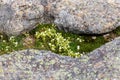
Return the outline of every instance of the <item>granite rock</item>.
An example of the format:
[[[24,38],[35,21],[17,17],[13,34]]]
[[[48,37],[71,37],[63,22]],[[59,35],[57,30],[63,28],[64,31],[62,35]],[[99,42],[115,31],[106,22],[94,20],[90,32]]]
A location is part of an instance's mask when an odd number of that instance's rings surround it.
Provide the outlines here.
[[[111,31],[117,27],[120,26],[120,1],[118,0],[0,0],[0,31],[9,35],[17,35],[21,33],[21,32],[28,31],[34,28],[35,28],[38,23],[53,23],[57,25],[58,29],[63,30],[67,32],[71,32],[79,34],[83,33],[88,34],[98,34],[105,33]]]
[[[99,34],[106,33],[113,30],[114,29],[116,29],[116,27],[120,26],[120,0],[55,0],[50,4],[47,5],[51,5],[51,10],[50,8],[51,15],[53,15],[55,19],[54,22],[58,27],[61,30],[63,30],[67,32],[71,32],[79,34]],[[51,0],[48,2],[49,4],[50,2]]]
[[[27,31],[32,29],[36,27],[35,26],[39,23],[43,23],[44,21],[43,17],[44,13],[44,8],[41,4],[41,0],[0,0],[0,31],[9,35],[17,35],[24,31]]]
[[[87,55],[84,55],[79,58],[73,58],[65,56],[61,56],[53,53],[49,51],[46,51],[42,50],[42,51],[31,49],[13,52],[10,54],[5,54],[0,56],[0,79],[3,80],[43,80],[120,80],[120,37],[106,44],[95,50]]]

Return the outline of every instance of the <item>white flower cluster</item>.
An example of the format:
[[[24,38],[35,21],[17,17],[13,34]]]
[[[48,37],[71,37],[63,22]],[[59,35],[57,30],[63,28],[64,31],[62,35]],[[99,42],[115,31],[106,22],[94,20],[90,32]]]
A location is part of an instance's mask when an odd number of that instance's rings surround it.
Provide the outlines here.
[[[16,48],[18,46],[18,42],[15,40],[15,36],[11,36],[9,39],[9,43],[10,41]]]
[[[75,53],[70,49],[70,40],[66,38],[65,39],[62,35],[62,33],[57,32],[55,29],[51,28],[50,28],[42,32],[37,31],[39,32],[36,32],[35,37],[38,39],[42,39],[44,43],[45,42],[49,44],[48,45],[51,51],[65,55],[70,56],[71,56],[74,57],[72,56],[76,57],[81,54],[79,52]],[[79,37],[77,40],[81,42],[82,41]],[[80,47],[80,46],[77,47],[79,51]]]
[[[42,32],[36,32],[35,36],[37,37],[35,38],[40,38],[45,42],[47,42],[51,50],[54,51],[58,50],[58,52],[61,52],[59,53],[67,51],[68,48],[69,50],[69,44],[70,42],[63,37],[61,33],[56,33],[56,30],[54,29],[47,29],[46,31]]]
[[[4,52],[8,52],[12,50],[17,47],[18,47],[18,43],[15,38],[15,36],[12,36],[7,39],[8,38],[4,39],[3,35],[0,35],[0,41],[1,39],[0,46],[0,51]]]

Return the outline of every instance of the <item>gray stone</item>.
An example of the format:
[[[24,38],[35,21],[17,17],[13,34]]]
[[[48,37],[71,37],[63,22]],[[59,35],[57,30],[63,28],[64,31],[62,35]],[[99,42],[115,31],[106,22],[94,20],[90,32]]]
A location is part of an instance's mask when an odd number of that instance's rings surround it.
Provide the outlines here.
[[[57,0],[53,2],[49,5],[52,5],[51,10],[51,15],[54,15],[55,19],[54,23],[58,26],[59,29],[64,30],[67,32],[68,31],[79,34],[83,33],[88,34],[97,34],[106,33],[113,30],[114,29],[116,29],[116,27],[120,26],[120,1],[118,0]],[[50,3],[49,1],[48,3]]]
[[[61,56],[53,53],[49,51],[41,51],[32,49],[13,52],[10,54],[1,55],[0,58],[0,79],[3,80],[43,80],[120,80],[120,37],[118,38],[117,38],[111,42],[108,43],[95,50],[87,55],[80,56],[82,57],[80,58],[73,58],[65,56]]]
[[[0,0],[0,31],[5,33],[9,35],[17,35],[24,31],[30,30],[34,28],[35,28],[35,27],[38,23],[42,23],[44,22],[43,20],[44,8],[41,4],[41,0]]]
[[[68,31],[79,34],[83,33],[88,34],[98,34],[105,33],[111,31],[120,25],[120,1],[118,0],[0,0],[0,31],[5,33],[9,35],[12,34],[12,35],[16,35],[20,34],[20,33],[28,30],[28,31],[34,28],[35,28],[38,23],[55,23],[60,30],[65,30],[67,33]]]

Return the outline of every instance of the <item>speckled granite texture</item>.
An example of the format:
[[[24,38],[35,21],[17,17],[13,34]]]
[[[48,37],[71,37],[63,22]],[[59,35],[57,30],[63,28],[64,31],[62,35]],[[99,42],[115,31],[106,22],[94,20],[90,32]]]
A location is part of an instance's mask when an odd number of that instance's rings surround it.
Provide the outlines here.
[[[10,34],[15,35],[19,34],[24,31],[33,29],[39,23],[54,23],[57,25],[58,29],[63,30],[67,32],[68,31],[79,34],[83,33],[88,34],[99,34],[108,32],[114,29],[120,25],[120,0],[0,0],[0,31],[5,33],[9,35]]]
[[[44,16],[44,8],[41,4],[41,0],[0,0],[0,31],[5,33],[9,35],[11,34],[13,35],[17,35],[21,33],[23,31],[27,31],[32,29],[39,23],[44,23],[43,14]]]
[[[87,55],[85,55],[80,58],[73,58],[64,56],[60,56],[49,51],[41,51],[32,49],[28,50],[18,51],[19,52],[14,52],[8,55],[7,54],[0,56],[0,80],[120,80],[120,37],[118,38],[117,38],[111,42],[110,42],[95,50]]]
[[[79,34],[81,33],[90,34],[99,34],[108,32],[114,29],[120,25],[120,0],[56,0],[49,5],[52,5],[51,10],[52,15],[54,15],[55,19],[54,23],[58,26],[59,29],[64,30],[67,32],[68,31]],[[48,3],[50,3],[49,1]]]

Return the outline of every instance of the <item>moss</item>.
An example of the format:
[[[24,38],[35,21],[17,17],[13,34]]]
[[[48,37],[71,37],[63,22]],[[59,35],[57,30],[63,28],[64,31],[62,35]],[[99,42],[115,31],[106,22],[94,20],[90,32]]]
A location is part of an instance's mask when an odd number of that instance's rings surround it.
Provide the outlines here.
[[[113,31],[112,33],[117,34],[115,35],[120,36],[120,26],[118,27],[114,30]]]
[[[102,36],[104,35],[94,36],[96,37],[89,35],[79,35],[71,33],[67,33],[63,31],[59,31],[55,26],[56,25],[50,24],[42,24],[40,25],[31,31],[26,33],[24,33],[18,36],[14,36],[8,37],[5,35],[0,34],[0,53],[3,54],[9,53],[16,50],[20,50],[24,49],[31,48],[42,50],[50,50],[56,53],[63,55],[74,57],[78,57],[82,54],[90,52],[99,47],[107,42],[109,42]],[[120,35],[120,27],[117,28],[117,29],[110,33],[110,34],[114,34],[118,36]],[[52,44],[52,46],[49,45]],[[59,41],[57,40],[60,39]],[[57,38],[59,39],[56,39]]]

